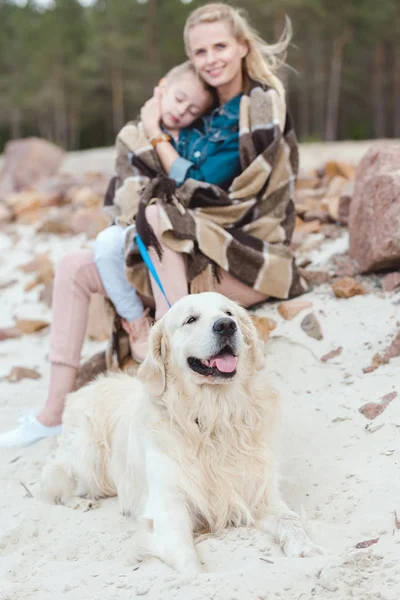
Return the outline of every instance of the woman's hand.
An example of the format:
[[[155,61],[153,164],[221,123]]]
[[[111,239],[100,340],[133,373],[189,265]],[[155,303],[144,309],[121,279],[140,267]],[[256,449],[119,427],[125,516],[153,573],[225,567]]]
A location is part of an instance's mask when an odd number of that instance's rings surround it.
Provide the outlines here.
[[[140,114],[146,136],[150,139],[157,137],[162,133],[160,125],[161,121],[161,90],[157,86],[154,90],[153,97],[146,102],[142,108]]]

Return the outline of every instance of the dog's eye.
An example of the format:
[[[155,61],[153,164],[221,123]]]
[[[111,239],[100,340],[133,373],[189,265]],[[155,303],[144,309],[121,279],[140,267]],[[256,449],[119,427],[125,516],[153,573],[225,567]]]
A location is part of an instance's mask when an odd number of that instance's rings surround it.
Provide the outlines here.
[[[192,316],[190,317],[186,320],[185,324],[190,324],[195,322],[199,319],[196,317]]]
[[[226,311],[226,315],[232,317],[233,315],[230,311]]]

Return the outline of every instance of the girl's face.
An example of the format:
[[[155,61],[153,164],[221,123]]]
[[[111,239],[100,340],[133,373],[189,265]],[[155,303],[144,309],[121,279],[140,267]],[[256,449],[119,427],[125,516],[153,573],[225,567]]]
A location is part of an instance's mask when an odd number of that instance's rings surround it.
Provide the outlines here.
[[[210,108],[212,103],[212,94],[204,88],[204,85],[199,78],[193,73],[188,71],[175,78],[170,81],[166,81],[160,85],[162,93],[161,98],[161,120],[166,128],[172,130],[177,130],[188,127]]]
[[[246,41],[239,41],[233,36],[227,23],[220,21],[211,23],[202,23],[195,26],[189,31],[189,46],[190,56],[199,75],[210,85],[216,88],[218,92],[232,89],[234,96],[242,90],[242,59],[246,56],[248,49]]]

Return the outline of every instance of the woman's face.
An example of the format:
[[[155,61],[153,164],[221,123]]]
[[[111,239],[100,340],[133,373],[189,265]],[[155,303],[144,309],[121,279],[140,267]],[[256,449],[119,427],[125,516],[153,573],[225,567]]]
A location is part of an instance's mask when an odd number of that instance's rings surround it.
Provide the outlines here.
[[[195,26],[190,30],[188,39],[190,56],[200,76],[210,85],[218,89],[233,87],[239,87],[236,93],[241,92],[242,82],[242,59],[247,55],[248,47],[246,41],[238,41],[233,36],[228,25],[223,21],[209,23],[202,23]]]

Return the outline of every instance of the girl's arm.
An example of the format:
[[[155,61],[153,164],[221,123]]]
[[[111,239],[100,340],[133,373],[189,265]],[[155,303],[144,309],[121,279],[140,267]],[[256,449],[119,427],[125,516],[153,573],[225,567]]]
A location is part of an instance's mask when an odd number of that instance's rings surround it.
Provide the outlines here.
[[[161,99],[161,93],[159,88],[155,88],[153,97],[145,103],[141,110],[140,116],[143,124],[144,130],[150,140],[160,137],[163,133],[160,126],[161,118],[161,109],[160,105]],[[155,147],[155,149],[165,172],[169,174],[172,165],[179,157],[179,155],[171,143],[167,141],[161,141]]]
[[[204,181],[208,183],[228,187],[233,179],[241,172],[237,134],[233,133],[230,137],[210,145],[210,150],[204,159],[197,165],[188,160],[181,157],[170,142],[166,141],[159,142],[154,146],[164,170],[170,178],[175,180],[179,186],[187,179],[192,178],[198,181]],[[160,104],[161,96],[159,89],[155,88],[153,97],[145,103],[141,111],[141,118],[145,132],[150,140],[160,137],[163,133],[160,126],[161,114]]]

